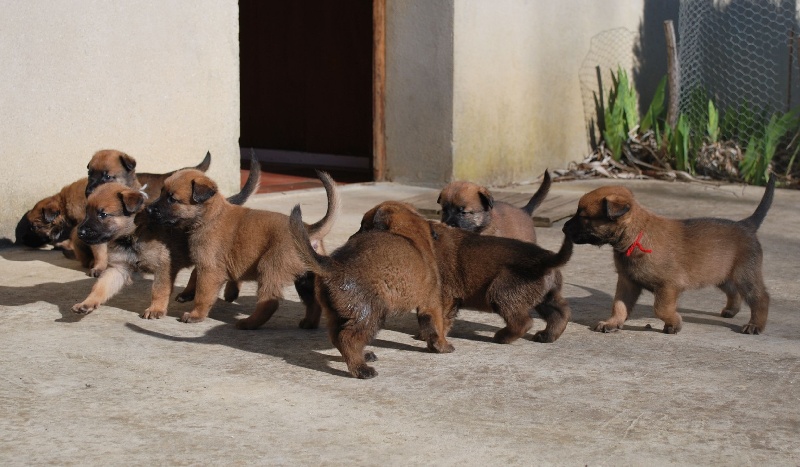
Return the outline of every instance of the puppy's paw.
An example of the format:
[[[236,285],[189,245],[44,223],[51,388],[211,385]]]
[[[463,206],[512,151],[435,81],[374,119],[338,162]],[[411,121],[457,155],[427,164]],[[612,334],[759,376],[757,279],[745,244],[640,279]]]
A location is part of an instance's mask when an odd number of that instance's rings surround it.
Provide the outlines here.
[[[178,294],[175,298],[176,301],[180,303],[188,302],[193,301],[195,297],[195,293],[194,290],[188,291],[184,290],[184,291]]]
[[[190,312],[185,312],[181,317],[180,321],[187,323],[195,323],[203,321],[206,318],[195,311]]]
[[[676,334],[680,331],[681,327],[680,325],[666,325],[666,323],[663,329],[663,333],[668,334]]]
[[[735,317],[738,313],[740,309],[732,309],[726,308],[721,311],[721,316],[725,318],[731,318]]]
[[[442,342],[429,342],[428,347],[429,350],[436,353],[452,353],[455,349],[449,342],[446,341]]]
[[[99,277],[106,268],[107,267],[95,267],[91,268],[90,273],[91,277],[95,277],[95,278]]]
[[[534,342],[543,343],[550,343],[554,342],[557,338],[550,333],[544,330],[535,333],[532,339]]]
[[[225,287],[223,297],[226,302],[232,303],[238,298],[240,291],[238,284],[235,282],[228,282]]]
[[[316,320],[306,317],[305,317],[300,320],[299,325],[300,328],[309,330],[312,329],[317,329],[319,325],[319,321],[317,318]]]
[[[237,329],[244,330],[253,330],[258,329],[259,325],[255,324],[247,318],[245,318],[237,321],[235,325]]]
[[[166,315],[166,310],[160,310],[153,307],[148,307],[140,316],[144,319],[160,319]]]
[[[504,328],[495,333],[492,339],[494,343],[505,344],[509,344],[517,340],[520,336],[512,332],[508,328]]]
[[[99,304],[100,303],[86,301],[73,305],[71,309],[74,313],[79,314],[88,314],[92,312],[98,308]]]
[[[371,351],[366,351],[364,354],[364,358],[366,362],[374,362],[378,360],[378,359],[375,353]]]
[[[762,333],[764,329],[763,326],[758,326],[752,323],[748,323],[742,327],[741,332],[742,334],[758,335]]]
[[[622,329],[622,324],[614,324],[606,321],[602,321],[598,323],[598,324],[594,326],[593,330],[597,332],[609,333],[610,332],[615,332]]]
[[[360,365],[351,372],[356,378],[363,379],[369,379],[378,375],[377,371],[373,368],[365,364]]]

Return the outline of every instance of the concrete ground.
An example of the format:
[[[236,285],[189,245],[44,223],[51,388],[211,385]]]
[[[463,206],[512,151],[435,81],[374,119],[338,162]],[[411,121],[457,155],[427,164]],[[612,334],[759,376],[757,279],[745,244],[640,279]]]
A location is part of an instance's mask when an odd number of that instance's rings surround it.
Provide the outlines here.
[[[304,310],[291,287],[276,315],[259,331],[237,331],[232,324],[255,308],[254,287],[248,283],[237,303],[218,302],[205,322],[187,325],[176,320],[191,304],[172,303],[168,319],[144,321],[138,315],[149,304],[149,277],[141,278],[96,312],[81,318],[68,310],[88,293],[94,280],[59,252],[11,248],[0,250],[0,457],[1,464],[118,465],[188,464],[345,465],[709,465],[800,465],[800,299],[797,288],[800,247],[800,192],[780,190],[758,235],[763,243],[765,279],[773,300],[765,335],[739,335],[738,328],[748,320],[749,309],[730,320],[718,316],[726,299],[716,288],[690,292],[680,298],[684,329],[677,335],[661,334],[662,323],[652,315],[652,295],[645,293],[623,331],[607,334],[592,332],[589,327],[609,314],[616,279],[609,249],[580,245],[564,271],[574,318],[558,342],[540,345],[527,338],[506,346],[490,343],[490,337],[503,324],[496,315],[465,310],[456,322],[450,339],[457,351],[442,356],[425,352],[424,344],[411,338],[417,323],[412,313],[391,320],[373,343],[379,376],[369,381],[351,378],[324,330],[301,330],[297,326]],[[720,216],[737,219],[752,213],[763,189],[649,181],[628,181],[640,201],[654,211],[671,217]],[[410,198],[429,189],[387,184],[342,186],[343,212],[327,242],[329,247],[341,245],[356,229],[362,213],[382,200]],[[320,218],[325,207],[323,190],[254,196],[249,206],[286,213],[299,202],[308,221]],[[561,244],[563,220],[551,228],[537,229],[541,245],[554,250]],[[611,180],[555,183],[551,192],[585,192]],[[189,276],[185,271],[179,278],[181,288]],[[544,326],[537,318],[532,332]]]

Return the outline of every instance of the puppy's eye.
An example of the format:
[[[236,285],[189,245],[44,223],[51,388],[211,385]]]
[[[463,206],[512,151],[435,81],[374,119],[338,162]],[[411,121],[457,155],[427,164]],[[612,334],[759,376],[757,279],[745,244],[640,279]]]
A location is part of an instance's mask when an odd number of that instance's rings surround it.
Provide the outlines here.
[[[97,217],[100,219],[104,219],[108,217],[108,215],[107,213],[103,211],[99,211],[97,214]]]
[[[166,199],[169,204],[173,204],[177,202],[177,200],[172,194],[168,194]]]
[[[102,175],[102,179],[107,181],[112,179],[112,178],[109,174],[104,172]]]

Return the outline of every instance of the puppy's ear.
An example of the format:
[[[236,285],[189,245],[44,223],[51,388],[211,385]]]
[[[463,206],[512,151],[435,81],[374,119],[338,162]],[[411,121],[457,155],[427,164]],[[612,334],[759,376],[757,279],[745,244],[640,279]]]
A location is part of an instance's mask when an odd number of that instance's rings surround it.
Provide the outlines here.
[[[47,207],[42,208],[42,216],[44,221],[49,224],[53,222],[57,218],[60,213],[60,210]]]
[[[479,197],[484,208],[484,210],[488,210],[493,208],[493,197],[490,191],[486,187],[481,187],[478,193]]]
[[[610,195],[603,200],[607,218],[613,221],[617,220],[629,211],[631,207],[625,198],[614,195]]]
[[[124,153],[120,153],[120,161],[124,168],[129,172],[133,171],[136,167],[136,163],[135,159],[128,155]]]
[[[216,188],[210,180],[196,179],[192,181],[192,199],[196,204],[201,204],[207,201],[216,194]]]
[[[127,190],[117,193],[121,201],[125,215],[131,215],[140,211],[144,204],[144,196],[140,191]]]
[[[357,233],[362,233],[367,231],[374,230],[375,224],[374,218],[378,208],[374,207],[366,212],[362,218],[360,229]]]
[[[438,197],[436,203],[437,201],[437,204],[441,205],[442,194],[441,191]]]

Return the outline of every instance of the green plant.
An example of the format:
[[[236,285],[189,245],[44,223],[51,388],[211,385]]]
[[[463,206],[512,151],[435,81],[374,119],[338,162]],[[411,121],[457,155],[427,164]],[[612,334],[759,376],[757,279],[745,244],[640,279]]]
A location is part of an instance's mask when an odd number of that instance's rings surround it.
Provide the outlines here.
[[[717,111],[714,105],[712,100],[708,100],[708,118],[707,133],[710,143],[717,143],[719,135],[719,116]]]
[[[629,132],[638,126],[639,119],[637,104],[637,96],[634,89],[630,85],[627,73],[619,66],[617,74],[611,73],[612,86],[608,94],[608,102],[604,109],[604,128],[601,128],[601,134],[614,159],[620,160],[622,152],[622,145],[627,141]],[[597,97],[595,101],[597,107]]]
[[[776,114],[772,116],[763,131],[763,136],[754,135],[749,140],[746,152],[740,164],[740,170],[746,182],[761,185],[765,184],[768,178],[768,170],[774,156],[781,142],[789,131],[800,125],[800,109],[795,109],[780,116]]]
[[[652,130],[659,134],[659,122],[661,119],[665,109],[664,105],[666,90],[667,76],[664,76],[659,83],[657,87],[652,100],[645,115],[642,119],[640,129],[642,133]]]

